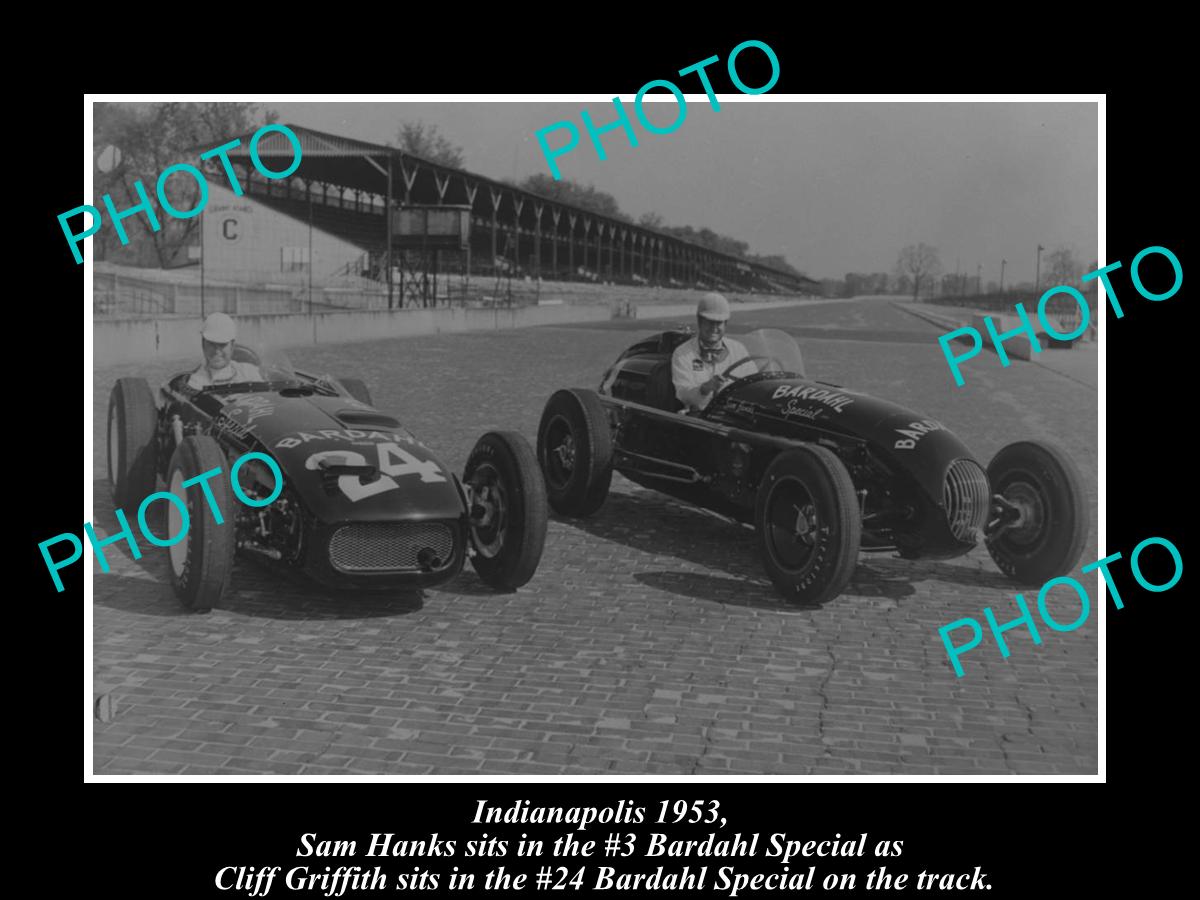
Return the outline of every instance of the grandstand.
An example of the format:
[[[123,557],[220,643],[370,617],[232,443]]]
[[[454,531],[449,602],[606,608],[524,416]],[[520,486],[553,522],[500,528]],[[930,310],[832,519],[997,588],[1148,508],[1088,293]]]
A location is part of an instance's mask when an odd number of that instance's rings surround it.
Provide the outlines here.
[[[281,312],[337,308],[391,308],[485,299],[513,301],[512,282],[573,281],[793,295],[818,293],[817,282],[650,229],[551,200],[496,180],[421,159],[398,149],[289,125],[303,149],[299,167],[287,178],[269,181],[255,169],[249,154],[250,134],[236,136],[242,143],[227,155],[245,194],[234,195],[218,159],[207,162],[210,197],[192,256],[200,262],[199,289],[203,308],[237,311],[239,300],[264,291],[256,308]],[[458,252],[422,249],[397,231],[397,211],[409,206],[458,207],[468,212],[471,235]],[[262,164],[271,171],[287,170],[295,156],[287,136],[273,131],[262,138],[257,147]],[[145,311],[195,313],[190,302],[183,308],[160,296]]]

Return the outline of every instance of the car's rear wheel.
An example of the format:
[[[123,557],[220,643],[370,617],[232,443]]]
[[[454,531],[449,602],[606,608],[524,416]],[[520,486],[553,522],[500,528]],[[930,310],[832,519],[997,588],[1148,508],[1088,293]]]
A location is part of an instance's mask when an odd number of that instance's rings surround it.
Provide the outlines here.
[[[532,448],[522,436],[514,432],[490,432],[481,437],[469,456],[462,481],[470,487],[472,506],[470,513],[470,533],[475,552],[471,559],[472,565],[485,583],[500,590],[512,591],[528,582],[536,571],[543,550],[548,518],[545,486]]]
[[[114,504],[120,508],[136,508],[146,496],[154,492],[156,485],[156,445],[157,409],[153,394],[147,381],[142,378],[119,378],[111,393],[108,414],[107,436],[108,442],[108,475],[112,490]]]
[[[372,407],[373,404],[369,390],[363,380],[357,378],[347,377],[337,379],[340,383],[352,397]]]
[[[206,612],[218,603],[230,581],[234,564],[236,507],[230,484],[227,459],[214,439],[205,435],[187,436],[176,449],[168,466],[167,481],[169,491],[181,499],[187,510],[186,534],[183,538],[167,548],[172,586],[183,605],[197,612]],[[173,538],[184,529],[183,513],[173,502],[168,509],[167,538]],[[207,479],[208,492],[198,483],[185,489],[183,482],[215,468],[221,473]],[[210,492],[216,507],[216,513],[205,496]]]
[[[1023,441],[1004,446],[988,465],[987,474],[991,493],[1001,497],[1016,518],[985,536],[985,542],[989,552],[1001,571],[1023,584],[1038,584],[1073,570],[1082,553],[1089,532],[1082,477],[1073,459],[1059,447],[1043,442]]]
[[[755,520],[766,570],[773,583],[788,598],[807,605],[821,604],[838,596],[846,586],[856,565],[861,535],[861,521],[857,498],[850,475],[837,457],[826,448],[810,445],[780,452],[765,471],[756,497]]]
[[[604,503],[611,483],[612,473],[612,440],[607,414],[597,395],[592,391],[580,389],[566,389],[555,392],[545,406],[538,432],[538,459],[545,477],[546,491],[550,505],[560,514],[582,517],[595,513]]]

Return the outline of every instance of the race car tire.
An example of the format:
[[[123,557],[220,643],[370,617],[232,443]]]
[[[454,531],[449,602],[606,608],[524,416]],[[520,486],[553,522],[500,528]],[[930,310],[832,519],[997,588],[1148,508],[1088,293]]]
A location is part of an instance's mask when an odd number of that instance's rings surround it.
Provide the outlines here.
[[[111,391],[108,415],[108,473],[114,503],[118,508],[135,510],[144,498],[156,488],[157,410],[153,394],[147,381],[142,378],[120,378]]]
[[[765,569],[775,587],[789,599],[807,605],[820,605],[838,596],[846,586],[856,566],[861,534],[861,521],[858,500],[850,475],[839,459],[830,450],[813,444],[780,452],[765,470],[756,497],[755,518]]]
[[[613,448],[607,413],[595,392],[583,389],[563,389],[554,393],[545,406],[538,430],[538,460],[545,478],[547,496],[550,506],[560,514],[577,517],[586,517],[596,512],[604,503],[611,485]]]
[[[185,502],[188,515],[188,527],[182,530],[182,517],[174,503],[168,507],[168,526],[162,538],[170,540],[184,530],[185,537],[166,548],[173,590],[184,605],[195,612],[207,612],[218,603],[231,579],[234,562],[237,511],[229,478],[229,464],[217,441],[206,435],[192,435],[184,438],[173,454],[167,470],[167,489]],[[219,474],[185,488],[182,482],[213,469],[221,470]],[[202,486],[207,484],[220,517],[219,522]]]
[[[491,587],[504,591],[513,591],[527,583],[536,571],[543,551],[548,519],[545,485],[532,446],[517,432],[488,432],[479,439],[467,460],[462,484],[472,486],[473,506],[470,533],[475,552],[470,560],[480,578]],[[482,519],[474,514],[481,511],[485,513]]]
[[[363,380],[357,378],[347,377],[338,379],[340,383],[353,398],[373,407],[373,404],[369,390]]]
[[[986,469],[990,491],[1022,509],[1025,522],[999,530],[984,537],[987,549],[1001,571],[1022,584],[1040,584],[1074,569],[1083,551],[1089,528],[1082,477],[1073,459],[1062,449],[1052,444],[1036,441],[1021,441],[1002,447]]]

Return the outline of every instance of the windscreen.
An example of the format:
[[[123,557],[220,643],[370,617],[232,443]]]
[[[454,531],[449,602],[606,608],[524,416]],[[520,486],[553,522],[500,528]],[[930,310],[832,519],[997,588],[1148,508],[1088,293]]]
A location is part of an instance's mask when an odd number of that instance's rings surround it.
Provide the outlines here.
[[[807,377],[801,352],[795,340],[785,332],[777,329],[763,329],[733,338],[744,345],[750,359],[729,374],[739,378],[759,372],[778,372]]]
[[[287,354],[280,348],[265,344],[240,346],[235,359],[244,359],[252,365],[256,365],[263,381],[274,382],[294,382],[300,380]]]

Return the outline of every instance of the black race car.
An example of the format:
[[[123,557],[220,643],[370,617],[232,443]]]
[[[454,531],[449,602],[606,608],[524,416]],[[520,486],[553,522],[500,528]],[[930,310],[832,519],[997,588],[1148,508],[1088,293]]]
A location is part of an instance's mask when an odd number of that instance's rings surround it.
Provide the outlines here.
[[[604,376],[599,390],[559,390],[547,402],[539,425],[538,452],[551,507],[567,516],[595,514],[606,498],[613,470],[638,483],[756,527],[767,573],[780,592],[809,605],[836,598],[852,576],[859,551],[893,551],[906,558],[952,558],[969,552],[982,537],[1000,570],[1022,583],[1038,584],[1075,567],[1089,532],[1081,480],[1075,462],[1057,446],[1026,440],[1003,447],[985,470],[956,436],[936,421],[889,402],[831,384],[807,380],[797,343],[783,331],[765,330],[740,338],[750,356],[724,370],[728,380],[701,414],[685,414],[676,398],[671,373],[672,351],[691,336],[688,331],[666,331],[630,346]]]
[[[395,418],[374,408],[366,386],[358,379],[322,377],[295,371],[281,352],[268,356],[238,345],[234,359],[262,379],[193,389],[185,371],[163,385],[158,404],[145,378],[119,378],[111,394],[108,415],[108,470],[116,505],[129,511],[155,490],[159,476],[186,503],[190,525],[185,539],[167,548],[173,587],[186,606],[205,611],[218,602],[229,580],[236,551],[298,568],[330,588],[419,589],[455,578],[468,556],[481,579],[498,590],[513,591],[533,577],[542,553],[548,515],[544,484],[531,446],[516,432],[484,433],[470,454],[461,481]],[[229,478],[231,465],[249,451],[268,455],[278,466],[284,483],[279,497],[259,509],[234,500]],[[259,503],[277,490],[270,466],[252,456],[237,472],[243,494]],[[207,481],[220,511],[219,520],[198,485],[185,488],[184,481],[216,468],[222,475]],[[182,515],[168,503],[166,537],[180,534]]]

